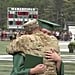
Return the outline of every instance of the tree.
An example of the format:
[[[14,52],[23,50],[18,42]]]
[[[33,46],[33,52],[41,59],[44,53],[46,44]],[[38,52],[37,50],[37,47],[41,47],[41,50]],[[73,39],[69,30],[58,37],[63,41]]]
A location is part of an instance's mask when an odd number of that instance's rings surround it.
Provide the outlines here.
[[[49,21],[55,22],[62,25],[64,24],[64,20],[69,21],[75,21],[75,0],[0,0],[0,28],[6,27],[7,21],[7,7],[17,7],[32,8],[38,8],[39,12],[39,16],[38,17],[42,19],[51,20]]]
[[[67,21],[75,21],[75,0],[65,0],[64,3],[64,14]]]
[[[55,18],[57,23],[62,24],[61,22],[63,9],[63,0],[53,0],[54,4],[54,6],[53,4],[56,14],[56,18]]]

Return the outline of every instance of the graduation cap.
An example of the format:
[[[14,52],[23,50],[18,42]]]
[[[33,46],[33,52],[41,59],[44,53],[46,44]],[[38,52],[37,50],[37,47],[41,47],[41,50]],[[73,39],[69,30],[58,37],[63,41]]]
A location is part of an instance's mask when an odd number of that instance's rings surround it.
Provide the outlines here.
[[[43,28],[45,28],[49,30],[51,30],[55,28],[56,27],[60,27],[60,25],[46,20],[40,19],[38,19],[38,21],[39,25]]]

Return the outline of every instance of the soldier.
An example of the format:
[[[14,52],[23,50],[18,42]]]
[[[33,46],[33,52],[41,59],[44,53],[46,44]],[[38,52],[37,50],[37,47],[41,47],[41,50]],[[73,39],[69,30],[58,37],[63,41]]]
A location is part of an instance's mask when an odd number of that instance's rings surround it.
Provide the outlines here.
[[[7,51],[8,53],[13,55],[13,69],[11,75],[57,75],[57,71],[56,69],[60,70],[58,69],[60,69],[61,57],[57,54],[59,54],[59,49],[57,40],[51,37],[51,39],[49,35],[45,34],[39,30],[41,30],[41,29],[37,23],[37,20],[34,19],[34,20],[28,22],[23,25],[25,30],[28,34],[24,35],[21,35],[23,36],[16,38],[18,39],[13,40],[13,41],[7,49]],[[43,57],[43,64],[39,64],[32,68],[26,68],[24,67],[25,63],[24,65],[25,61],[25,55],[28,54],[36,56]],[[57,59],[54,58],[57,57]],[[57,62],[60,61],[59,63]],[[57,42],[54,42],[55,41]]]

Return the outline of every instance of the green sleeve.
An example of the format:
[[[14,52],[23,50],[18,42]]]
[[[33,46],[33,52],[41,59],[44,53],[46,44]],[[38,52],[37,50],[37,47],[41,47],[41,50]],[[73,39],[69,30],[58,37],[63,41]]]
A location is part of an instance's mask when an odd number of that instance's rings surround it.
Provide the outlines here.
[[[57,71],[57,75],[64,75],[64,64],[65,63],[61,62],[60,71]]]
[[[11,74],[12,75],[29,75],[29,70],[31,69],[25,69],[24,64],[25,66],[24,61],[25,63],[25,57],[20,54],[16,54],[14,55],[13,56],[13,68]]]

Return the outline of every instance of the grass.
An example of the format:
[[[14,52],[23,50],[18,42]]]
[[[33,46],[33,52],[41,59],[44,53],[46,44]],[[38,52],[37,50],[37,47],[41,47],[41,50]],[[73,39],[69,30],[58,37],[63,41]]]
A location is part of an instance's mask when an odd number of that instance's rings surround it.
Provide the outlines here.
[[[0,75],[10,75],[12,68],[12,62],[10,61],[0,61]]]
[[[7,54],[6,49],[7,45],[11,42],[9,41],[0,41],[0,54]]]
[[[12,67],[13,67],[12,61],[0,61],[0,75],[10,75],[11,71],[12,71]],[[74,67],[75,63],[72,64],[68,63],[69,64],[64,64],[65,74],[66,75],[75,75],[75,70],[74,72],[75,69],[75,65]]]
[[[75,70],[75,65],[74,67],[75,63],[65,63],[64,67],[66,70],[70,70],[71,71]]]
[[[73,55],[71,54],[75,55],[75,51],[74,53],[65,52],[61,52],[61,54],[67,55],[65,54],[69,55]]]
[[[67,75],[75,75],[75,63],[73,64],[69,63],[71,64],[65,64],[64,66],[64,70],[65,68],[64,73]]]

